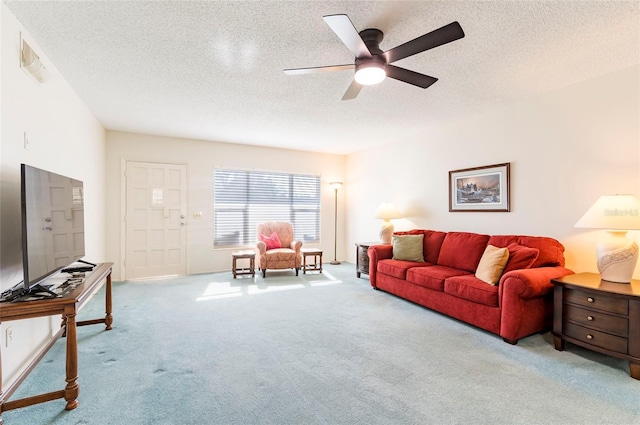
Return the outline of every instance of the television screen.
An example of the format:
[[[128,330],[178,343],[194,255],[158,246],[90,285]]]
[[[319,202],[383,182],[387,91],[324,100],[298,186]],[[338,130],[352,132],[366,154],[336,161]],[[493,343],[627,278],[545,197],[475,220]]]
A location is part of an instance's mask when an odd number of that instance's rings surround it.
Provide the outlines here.
[[[83,182],[78,180],[22,164],[21,171],[22,252],[23,250],[24,289],[29,290],[45,278],[81,258],[85,255],[84,227],[84,199]]]

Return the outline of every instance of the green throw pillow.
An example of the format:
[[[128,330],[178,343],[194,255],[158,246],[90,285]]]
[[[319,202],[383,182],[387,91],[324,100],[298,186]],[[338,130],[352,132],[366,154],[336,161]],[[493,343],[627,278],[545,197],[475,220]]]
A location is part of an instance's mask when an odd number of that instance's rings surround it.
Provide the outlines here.
[[[424,262],[423,251],[423,242],[424,234],[418,235],[393,235],[393,259],[418,262]]]

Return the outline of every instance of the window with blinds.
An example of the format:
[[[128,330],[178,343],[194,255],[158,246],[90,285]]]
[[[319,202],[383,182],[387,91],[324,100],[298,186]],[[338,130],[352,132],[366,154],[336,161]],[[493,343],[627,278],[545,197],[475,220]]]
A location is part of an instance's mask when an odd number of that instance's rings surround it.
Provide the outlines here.
[[[214,173],[214,247],[229,247],[255,244],[257,239],[256,230],[258,223],[269,221],[284,221],[292,223],[294,231],[294,238],[307,243],[319,242],[320,216],[320,176],[227,169],[216,169]]]

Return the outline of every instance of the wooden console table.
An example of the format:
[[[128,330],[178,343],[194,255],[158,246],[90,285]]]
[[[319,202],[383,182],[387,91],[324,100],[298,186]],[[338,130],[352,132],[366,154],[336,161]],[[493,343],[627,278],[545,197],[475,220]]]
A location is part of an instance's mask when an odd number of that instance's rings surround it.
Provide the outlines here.
[[[107,331],[112,328],[112,293],[111,276],[113,263],[103,263],[97,265],[77,286],[68,288],[57,298],[28,301],[19,301],[0,304],[0,323],[15,320],[58,315],[62,315],[62,323],[61,328],[12,385],[3,392],[0,386],[0,425],[2,425],[2,412],[62,398],[66,400],[65,410],[72,410],[78,406],[77,398],[79,393],[78,372],[77,326],[90,325],[104,323]],[[58,338],[66,336],[66,387],[61,390],[10,401],[8,400],[53,345]],[[96,319],[76,322],[76,316],[79,310],[105,282],[105,318]],[[0,384],[1,386],[1,366],[0,368]]]

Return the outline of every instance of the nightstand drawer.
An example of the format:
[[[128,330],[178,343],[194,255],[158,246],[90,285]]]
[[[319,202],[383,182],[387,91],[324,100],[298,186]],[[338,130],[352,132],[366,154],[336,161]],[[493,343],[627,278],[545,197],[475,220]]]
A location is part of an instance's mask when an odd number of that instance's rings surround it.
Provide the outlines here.
[[[596,309],[622,315],[628,315],[629,309],[628,304],[628,300],[623,298],[615,298],[607,295],[606,293],[594,291],[587,291],[565,288],[564,295],[564,301],[570,303],[582,305],[591,309]]]
[[[628,337],[628,319],[621,317],[612,316],[607,314],[570,305],[565,305],[563,311],[563,319],[594,329],[618,335],[624,337]]]
[[[614,351],[614,352],[626,354],[627,352],[627,339],[591,329],[570,323],[565,323],[564,326],[563,333],[567,336],[591,345]]]

